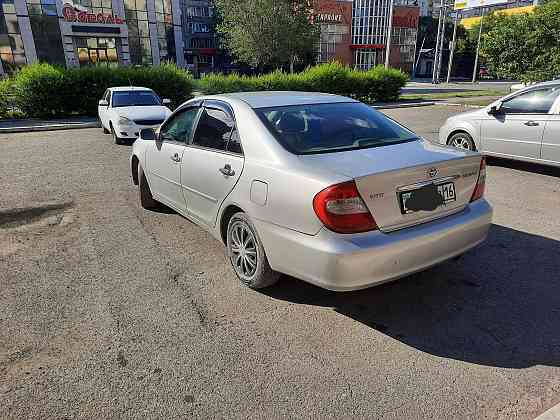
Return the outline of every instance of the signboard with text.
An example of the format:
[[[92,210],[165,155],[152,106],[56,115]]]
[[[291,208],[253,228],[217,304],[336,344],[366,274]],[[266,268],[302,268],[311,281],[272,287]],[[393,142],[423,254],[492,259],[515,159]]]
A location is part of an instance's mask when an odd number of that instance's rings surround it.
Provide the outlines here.
[[[501,4],[506,4],[509,0],[455,0],[454,6],[454,10],[458,10],[476,8],[484,7]]]
[[[86,23],[107,24],[124,24],[125,20],[119,17],[115,16],[111,14],[103,13],[91,13],[90,11],[84,10],[75,6],[71,4],[65,4],[63,7],[63,16],[65,21],[70,22]]]

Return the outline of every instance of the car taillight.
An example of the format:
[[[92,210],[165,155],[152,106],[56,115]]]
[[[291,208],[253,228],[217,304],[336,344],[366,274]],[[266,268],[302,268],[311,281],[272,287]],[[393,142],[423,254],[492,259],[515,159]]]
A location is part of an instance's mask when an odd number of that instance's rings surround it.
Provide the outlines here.
[[[350,181],[328,187],[317,194],[313,201],[313,206],[317,215],[326,227],[335,232],[342,233],[356,233],[369,231],[378,229],[376,222],[360,196],[354,181]]]
[[[485,190],[486,170],[486,161],[485,157],[482,157],[480,165],[480,169],[478,178],[477,183],[475,189],[471,198],[471,202],[481,199],[484,195]]]

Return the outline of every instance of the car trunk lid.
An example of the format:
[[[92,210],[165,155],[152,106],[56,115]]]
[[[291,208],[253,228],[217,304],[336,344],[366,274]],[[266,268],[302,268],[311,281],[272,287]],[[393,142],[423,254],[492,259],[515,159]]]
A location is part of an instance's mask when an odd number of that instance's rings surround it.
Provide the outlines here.
[[[414,141],[408,143],[342,152],[300,156],[306,163],[347,176],[354,179],[359,192],[378,225],[382,231],[391,231],[430,221],[462,210],[469,202],[477,182],[481,158],[478,154],[441,146],[425,141]],[[425,206],[426,196],[433,195],[435,190],[448,199],[434,207],[428,196],[429,205]],[[403,202],[408,203],[410,208],[403,206]],[[414,191],[414,201],[410,201],[413,196]]]

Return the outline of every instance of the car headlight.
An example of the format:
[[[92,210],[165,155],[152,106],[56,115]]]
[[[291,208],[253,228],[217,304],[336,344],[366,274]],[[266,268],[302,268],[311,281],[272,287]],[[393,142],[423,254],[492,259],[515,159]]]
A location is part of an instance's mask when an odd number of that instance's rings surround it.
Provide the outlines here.
[[[121,116],[119,118],[119,122],[118,122],[120,126],[129,126],[133,125],[133,121],[125,117]]]

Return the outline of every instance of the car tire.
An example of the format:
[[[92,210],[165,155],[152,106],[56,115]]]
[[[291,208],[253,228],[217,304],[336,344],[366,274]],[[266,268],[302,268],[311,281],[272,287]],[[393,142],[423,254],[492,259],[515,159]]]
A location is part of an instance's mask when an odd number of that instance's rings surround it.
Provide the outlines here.
[[[139,187],[140,201],[143,208],[149,210],[158,208],[159,204],[153,197],[145,175],[143,171],[139,165]]]
[[[110,131],[113,137],[114,143],[118,145],[122,145],[123,144],[123,140],[117,136],[117,135],[111,123],[110,125]]]
[[[227,253],[233,268],[237,276],[243,284],[253,289],[262,289],[270,286],[276,283],[280,277],[280,273],[274,271],[269,265],[264,248],[254,226],[249,218],[245,213],[240,212],[233,215],[229,221],[227,232]]]
[[[458,132],[449,138],[447,145],[464,150],[476,151],[476,147],[474,142],[472,138],[468,133],[464,132]]]

